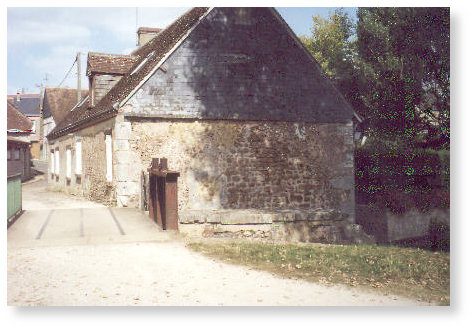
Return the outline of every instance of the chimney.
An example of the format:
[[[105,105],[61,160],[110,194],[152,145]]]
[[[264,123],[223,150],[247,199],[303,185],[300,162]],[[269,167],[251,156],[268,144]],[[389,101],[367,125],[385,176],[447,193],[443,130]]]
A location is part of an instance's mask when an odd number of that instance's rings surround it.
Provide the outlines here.
[[[20,100],[20,91],[17,91],[16,96],[16,101],[19,102]]]
[[[161,28],[140,27],[137,31],[137,46],[141,47],[152,39],[159,34],[162,30]]]

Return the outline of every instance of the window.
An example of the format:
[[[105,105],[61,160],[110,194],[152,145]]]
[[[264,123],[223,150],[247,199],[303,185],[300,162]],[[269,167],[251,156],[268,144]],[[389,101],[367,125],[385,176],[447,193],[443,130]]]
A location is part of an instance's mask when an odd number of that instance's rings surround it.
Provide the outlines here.
[[[82,173],[82,158],[81,145],[81,141],[77,141],[76,143],[75,152],[75,171],[76,175],[81,175]]]
[[[9,147],[7,150],[7,160],[11,160],[11,150]]]
[[[105,135],[106,157],[106,178],[108,182],[112,182],[112,177],[113,179],[112,172],[112,141],[111,136],[112,135],[109,134]]]
[[[50,155],[50,168],[51,174],[55,174],[55,159],[54,150],[51,150]]]
[[[72,172],[72,159],[71,150],[72,149],[68,148],[66,150],[66,178],[69,179],[71,178]]]
[[[60,158],[59,149],[57,148],[54,153],[55,157],[55,174],[58,175],[60,174]]]
[[[18,148],[14,148],[13,151],[13,159],[15,160],[19,160],[20,158],[20,149]]]

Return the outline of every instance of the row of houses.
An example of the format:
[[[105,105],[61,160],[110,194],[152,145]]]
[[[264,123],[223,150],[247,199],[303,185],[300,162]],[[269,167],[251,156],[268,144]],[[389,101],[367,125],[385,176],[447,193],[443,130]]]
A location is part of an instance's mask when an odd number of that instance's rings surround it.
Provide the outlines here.
[[[349,238],[345,228],[354,221],[353,136],[353,111],[278,13],[273,8],[193,8],[164,29],[142,27],[138,31],[139,47],[128,55],[89,53],[87,60],[88,91],[82,93],[79,102],[76,93],[63,90],[45,90],[43,101],[43,157],[48,158],[48,184],[67,193],[77,194],[109,205],[152,209],[154,219],[164,226],[165,217],[174,212],[179,229],[200,234],[295,235],[299,240],[336,241]],[[176,183],[168,187],[166,179],[172,174]]]
[[[45,167],[40,164],[47,162],[48,150],[48,144],[46,136],[54,127],[56,122],[60,122],[70,110],[77,102],[77,90],[70,88],[43,88],[40,94],[35,94],[20,92],[14,95],[7,95],[7,112],[8,137],[7,160],[8,175],[17,174],[22,174],[22,180],[26,180],[32,177],[37,170],[44,171]],[[13,140],[22,145],[21,149],[19,153],[23,155],[19,158],[14,157],[18,152],[18,147],[13,145]],[[84,96],[88,91],[83,91]]]
[[[17,175],[20,175],[22,180],[25,180],[31,177],[32,173],[31,167],[30,136],[32,132],[33,125],[29,118],[25,115],[9,100],[7,100],[7,176],[9,177]]]

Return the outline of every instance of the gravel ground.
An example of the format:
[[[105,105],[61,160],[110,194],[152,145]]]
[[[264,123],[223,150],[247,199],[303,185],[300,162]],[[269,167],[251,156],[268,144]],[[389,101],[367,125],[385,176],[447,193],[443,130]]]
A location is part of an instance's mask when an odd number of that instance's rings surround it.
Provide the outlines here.
[[[90,306],[103,305],[118,306],[163,305],[208,306],[256,306],[362,305],[421,305],[416,301],[393,296],[376,295],[344,286],[325,286],[300,280],[280,278],[272,274],[213,260],[186,248],[184,241],[170,233],[161,231],[144,214],[132,209],[107,209],[102,205],[61,193],[48,191],[44,179],[23,186],[24,208],[28,210],[8,230],[8,274],[7,303],[12,306]]]
[[[105,207],[104,205],[91,201],[85,199],[78,196],[68,195],[61,192],[50,190],[48,187],[46,175],[38,175],[32,180],[22,184],[22,206],[24,210],[36,210],[59,209],[84,208],[101,208]]]
[[[407,306],[420,304],[414,301],[398,297],[369,294],[342,286],[328,287],[300,280],[283,279],[268,273],[256,271],[248,268],[218,262],[191,251],[181,242],[137,242],[133,243],[22,248],[8,251],[8,304],[23,306],[33,305],[64,306],[79,305],[83,306],[110,305],[121,306],[150,305],[221,306],[227,305],[242,306],[256,306],[365,305]]]

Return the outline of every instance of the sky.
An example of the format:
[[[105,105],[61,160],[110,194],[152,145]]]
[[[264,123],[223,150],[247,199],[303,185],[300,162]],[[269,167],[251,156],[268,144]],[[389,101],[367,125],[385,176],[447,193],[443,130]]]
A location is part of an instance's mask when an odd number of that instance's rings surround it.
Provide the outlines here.
[[[14,94],[20,90],[31,93],[37,93],[41,84],[50,87],[58,87],[73,63],[77,52],[81,52],[82,89],[87,88],[88,81],[85,76],[86,58],[89,51],[119,54],[129,54],[136,46],[136,34],[137,26],[160,27],[165,27],[190,8],[135,8],[131,7],[110,8],[7,8],[7,88],[8,94]],[[298,8],[276,8],[297,35],[307,35],[311,34],[312,16],[319,15],[326,17],[337,8]],[[76,87],[77,83],[76,67],[74,67],[61,86],[66,87]],[[356,15],[356,8],[344,8],[354,19]]]

